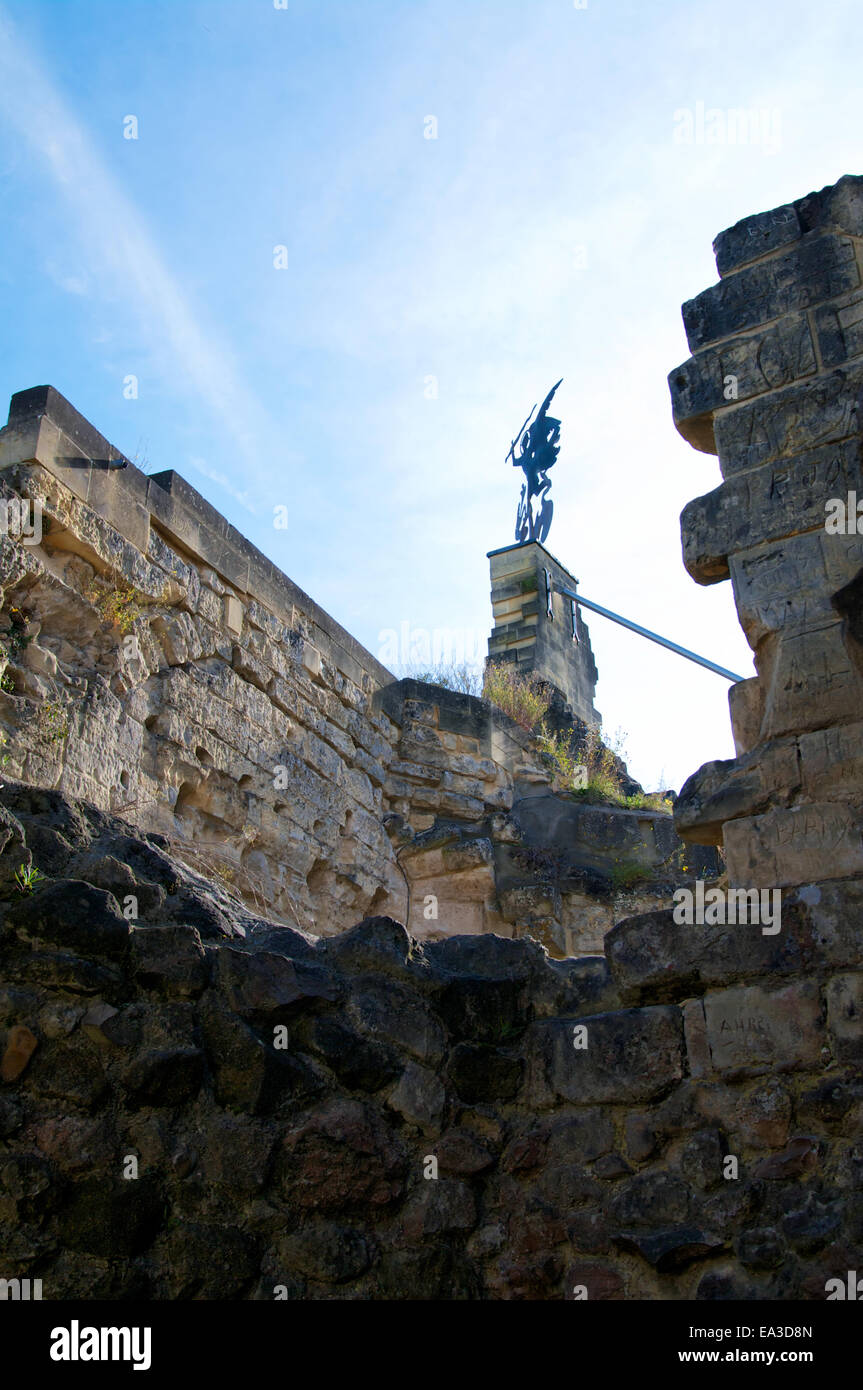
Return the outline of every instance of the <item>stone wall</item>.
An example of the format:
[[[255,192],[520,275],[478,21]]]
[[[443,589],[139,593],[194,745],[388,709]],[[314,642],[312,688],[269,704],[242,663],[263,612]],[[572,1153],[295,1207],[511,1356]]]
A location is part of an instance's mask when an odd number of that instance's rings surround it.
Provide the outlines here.
[[[42,450],[43,415],[12,430],[7,485],[44,497],[51,526],[41,547],[4,548],[11,692],[4,710],[14,767],[42,785],[5,784],[0,812],[0,1244],[5,1278],[42,1278],[47,1299],[823,1299],[863,1263],[863,878],[853,878],[859,839],[854,743],[856,538],[835,554],[817,517],[837,479],[853,489],[858,446],[845,389],[854,368],[832,367],[839,323],[853,347],[859,180],[837,187],[734,229],[716,242],[722,285],[684,310],[697,355],[671,376],[679,423],[698,447],[718,446],[726,482],[683,516],[689,568],[706,583],[730,573],[760,674],[731,695],[738,759],[701,769],[681,795],[677,822],[700,849],[688,863],[666,817],[583,805],[556,786],[532,739],[482,701],[387,676],[303,597],[258,596],[251,555],[241,587],[234,535],[186,497],[182,482],[136,481],[142,512],[127,508],[135,542],[109,520],[121,485],[106,445],[69,416],[63,438]],[[273,831],[317,856],[293,867],[321,934],[312,937],[251,908],[173,853],[178,818],[216,837],[256,775],[295,749],[286,797],[299,807]],[[772,922],[683,924],[675,911],[609,892],[621,851],[652,872],[651,892],[706,876],[711,845],[723,836],[732,880],[784,892]],[[119,657],[116,624],[101,623],[99,577],[136,584],[138,655]],[[139,767],[171,834],[108,815],[104,802]],[[331,937],[322,933],[369,898],[397,905]],[[266,847],[266,799],[237,816]],[[86,453],[76,492],[58,476]],[[573,956],[591,932],[605,952]],[[222,570],[206,564],[223,543]]]
[[[666,912],[631,918],[610,933],[607,956],[552,962],[538,944],[487,934],[419,944],[390,918],[374,918],[322,942],[239,911],[220,889],[190,874],[157,835],[137,839],[123,823],[50,790],[7,789],[0,843],[0,1245],[4,1278],[42,1278],[44,1299],[465,1300],[825,1298],[827,1281],[860,1268],[863,1222],[859,1137],[863,1106],[858,962],[861,905],[798,894],[781,936],[680,932]],[[13,874],[31,855],[51,873],[29,894],[18,893]],[[132,894],[139,912],[133,923],[120,910]]]
[[[677,827],[685,839],[725,845],[730,881],[746,885],[800,885],[814,878],[838,879],[863,875],[863,723],[863,629],[861,625],[863,538],[856,530],[856,495],[863,497],[860,402],[863,385],[863,178],[845,177],[835,185],[778,209],[745,219],[718,237],[714,245],[721,281],[682,308],[692,357],[669,377],[677,428],[696,448],[717,453],[724,481],[713,492],[690,503],[682,515],[684,563],[697,582],[708,585],[730,577],[741,624],[753,649],[758,676],[730,688],[730,706],[737,758],[705,765],[686,785],[677,806]],[[851,525],[830,528],[831,499],[846,508],[853,493]]]
[[[417,939],[490,931],[509,938],[527,932],[555,957],[602,951],[604,936],[622,916],[666,902],[673,888],[696,877],[715,878],[722,868],[714,851],[683,846],[667,813],[591,804],[573,797],[556,782],[552,770],[541,761],[534,738],[488,702],[410,679],[385,687],[376,698],[400,732],[396,761],[390,764],[386,787],[393,810],[384,818],[405,883],[398,914]]]
[[[548,877],[527,866],[516,898],[512,864],[499,882],[499,838],[518,842],[522,832],[508,814],[528,792],[552,791],[552,776],[531,736],[485,702],[430,685],[398,680],[244,538],[175,472],[142,475],[50,386],[13,396],[8,426],[0,432],[0,503],[20,496],[42,507],[42,535],[37,544],[0,534],[0,725],[6,733],[6,776],[63,791],[169,837],[179,855],[232,886],[247,904],[276,919],[326,936],[384,910],[407,921],[417,937],[492,930],[508,935],[537,930],[555,954],[597,945],[621,903],[601,871],[614,861],[600,852],[598,892],[548,906]],[[677,839],[639,856],[645,877],[682,872]]]
[[[118,453],[51,387],[14,396],[8,426],[0,435],[4,484],[42,503],[44,537],[37,547],[2,539],[3,583],[14,688],[1,696],[13,773],[30,782],[55,786],[196,847],[271,913],[310,926],[322,915],[335,929],[386,903],[397,882],[390,845],[382,828],[383,786],[396,732],[387,718],[372,708],[372,695],[391,676],[374,658],[250,544],[174,472],[147,477],[130,464],[117,469]]]

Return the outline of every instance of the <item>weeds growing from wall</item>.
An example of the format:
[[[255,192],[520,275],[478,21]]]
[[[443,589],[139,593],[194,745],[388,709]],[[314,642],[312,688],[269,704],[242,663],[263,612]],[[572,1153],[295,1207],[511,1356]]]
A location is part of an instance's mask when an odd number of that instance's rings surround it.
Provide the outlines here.
[[[426,667],[419,666],[403,668],[400,679],[412,679],[417,681],[440,686],[459,693],[482,697],[483,693],[483,680],[481,670],[468,664],[442,663],[436,666]]]
[[[33,891],[40,882],[46,877],[36,866],[21,864],[19,869],[15,871],[14,880],[19,891],[23,894],[27,894]]]
[[[634,860],[618,860],[612,866],[609,873],[612,888],[616,891],[625,890],[642,882],[646,882],[655,877],[655,871]]]
[[[588,726],[584,735],[557,733],[550,730],[545,721],[550,703],[549,689],[537,674],[520,672],[512,665],[488,662],[483,675],[470,665],[441,664],[435,667],[406,669],[402,676],[486,699],[537,739],[542,753],[563,789],[575,798],[592,804],[598,802],[635,810],[649,810],[670,815],[671,806],[662,793],[639,793],[627,795],[623,792],[618,765],[626,740],[625,732],[618,730],[607,745],[598,726]]]
[[[598,726],[588,726],[583,734],[553,732],[544,720],[550,703],[547,689],[537,676],[521,674],[515,668],[492,663],[487,666],[484,696],[534,735],[546,760],[564,789],[576,799],[591,803],[599,802],[634,809],[645,809],[670,814],[671,806],[660,793],[627,795],[623,793],[618,763],[622,755],[627,735],[619,729],[607,745]]]
[[[142,612],[141,603],[144,597],[134,587],[121,585],[108,587],[100,586],[94,580],[85,592],[85,596],[97,609],[103,622],[109,623],[119,628],[122,633],[129,632]]]
[[[39,728],[42,736],[46,742],[51,743],[65,740],[69,731],[69,723],[65,708],[59,700],[46,701],[39,709]]]
[[[482,695],[505,713],[528,732],[535,734],[541,730],[543,719],[549,708],[550,696],[547,688],[535,673],[520,674],[514,666],[491,662],[486,667]]]

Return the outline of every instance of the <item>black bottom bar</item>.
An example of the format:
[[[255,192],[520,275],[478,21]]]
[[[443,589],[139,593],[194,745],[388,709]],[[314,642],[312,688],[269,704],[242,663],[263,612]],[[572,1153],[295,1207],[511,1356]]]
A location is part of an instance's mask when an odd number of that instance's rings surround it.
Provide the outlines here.
[[[803,1368],[819,1374],[825,1386],[841,1383],[855,1365],[860,1333],[860,1309],[836,1302],[742,1303],[573,1302],[575,1306],[499,1303],[440,1308],[402,1302],[351,1308],[338,1300],[325,1302],[153,1303],[1,1303],[0,1312],[7,1383],[24,1384],[40,1377],[92,1380],[97,1373],[150,1375],[161,1379],[167,1373],[218,1377],[214,1384],[230,1384],[230,1377],[256,1375],[279,1385],[344,1368],[353,1376],[365,1372],[386,1382],[418,1379],[428,1385],[437,1369],[451,1378],[454,1367],[482,1369],[483,1380],[502,1356],[514,1378],[517,1373],[509,1360],[515,1350],[535,1371],[532,1382],[553,1374],[548,1355],[570,1366],[565,1379],[602,1376],[609,1385],[625,1374],[651,1372],[659,1383],[676,1370],[695,1376],[704,1368],[779,1370]],[[554,1340],[524,1342],[527,1333]],[[54,1359],[53,1352],[78,1359]]]

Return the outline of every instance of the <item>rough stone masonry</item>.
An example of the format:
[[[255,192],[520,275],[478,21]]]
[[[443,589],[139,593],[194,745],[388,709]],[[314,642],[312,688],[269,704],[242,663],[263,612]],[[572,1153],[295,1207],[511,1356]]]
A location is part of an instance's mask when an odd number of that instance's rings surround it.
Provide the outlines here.
[[[735,881],[783,891],[781,931],[678,925],[670,907],[624,917],[604,936],[604,952],[553,959],[537,940],[508,939],[499,928],[422,942],[380,911],[337,935],[312,935],[254,911],[174,855],[171,836],[119,817],[64,777],[96,767],[85,720],[52,739],[61,672],[98,710],[105,701],[105,758],[119,775],[159,757],[200,828],[223,816],[233,775],[211,776],[223,740],[257,773],[254,749],[269,736],[253,689],[275,703],[274,644],[248,572],[240,574],[235,536],[201,524],[179,481],[144,482],[134,547],[111,511],[109,455],[72,417],[46,468],[31,449],[13,482],[44,497],[51,524],[43,554],[6,550],[16,693],[42,727],[21,770],[38,769],[42,744],[63,743],[48,785],[6,784],[0,836],[0,1276],[42,1280],[45,1298],[180,1299],[825,1299],[863,1266],[863,877],[855,874],[859,832],[853,741],[856,551],[832,552],[818,516],[836,490],[861,486],[853,378],[854,324],[861,180],[843,180],[833,189],[739,225],[717,241],[721,285],[684,309],[696,356],[671,376],[678,421],[699,448],[718,444],[726,483],[683,516],[688,563],[702,580],[731,574],[760,675],[731,698],[739,758],[698,772],[683,796],[678,824],[692,838],[724,842]],[[295,726],[317,730],[321,798],[332,784],[323,765],[347,729],[335,784],[353,816],[387,784],[369,772],[371,728],[392,751],[378,750],[402,819],[392,843],[429,855],[438,874],[448,850],[469,879],[521,828],[497,800],[542,779],[533,745],[477,702],[388,680],[375,700],[371,672],[322,618],[291,618],[302,675],[285,666],[281,747]],[[123,694],[116,656],[92,614],[101,576],[133,569],[154,643]],[[164,589],[190,549],[219,559],[203,578],[215,600]],[[126,758],[123,728],[153,697],[165,733]],[[204,688],[187,738],[179,701],[189,679]],[[446,817],[455,811],[489,832],[447,839]],[[427,831],[408,823],[426,787],[435,791]],[[564,844],[581,833],[560,800],[555,823]],[[36,617],[16,623],[29,595]],[[242,698],[242,720],[223,712]]]
[[[372,918],[339,935],[321,940],[253,916],[171,857],[165,841],[51,789],[7,788],[0,843],[0,1276],[42,1280],[43,1299],[469,1300],[824,1298],[828,1281],[860,1267],[863,1220],[859,998],[859,916],[832,897],[813,907],[804,892],[789,903],[781,937],[680,931],[665,912],[625,919],[607,936],[607,955],[552,961],[538,943],[483,934],[420,944],[391,918]],[[32,894],[17,894],[13,877],[29,849],[50,875]],[[131,893],[140,913],[133,923],[120,910]]]
[[[389,912],[422,938],[489,931],[510,937],[529,931],[557,955],[601,948],[602,936],[625,911],[662,902],[670,886],[711,858],[684,850],[667,814],[579,804],[557,792],[536,740],[485,701],[393,675],[173,471],[146,476],[114,449],[56,390],[44,386],[13,396],[7,427],[0,431],[0,504],[41,508],[41,534],[21,540],[0,532],[0,725],[7,739],[5,777],[61,790],[169,838],[177,853],[218,876],[259,912],[320,935],[332,934],[371,914]],[[563,626],[543,620],[543,671],[569,696],[565,662],[545,631]],[[582,645],[587,715],[596,670]],[[572,728],[573,710],[563,702],[559,717]],[[622,891],[620,879],[638,881],[638,894]]]
[[[684,305],[683,314],[692,357],[669,376],[677,428],[696,448],[717,453],[724,481],[713,492],[690,503],[682,517],[684,561],[692,577],[704,585],[731,578],[739,619],[754,652],[758,676],[731,687],[730,702],[737,759],[707,764],[687,782],[677,807],[676,823],[683,837],[703,844],[724,842],[731,883],[749,886],[797,885],[819,878],[851,879],[863,876],[863,627],[863,537],[856,528],[856,506],[848,529],[826,530],[830,502],[860,492],[863,370],[863,179],[847,176],[830,188],[737,224],[714,242],[720,282]]]

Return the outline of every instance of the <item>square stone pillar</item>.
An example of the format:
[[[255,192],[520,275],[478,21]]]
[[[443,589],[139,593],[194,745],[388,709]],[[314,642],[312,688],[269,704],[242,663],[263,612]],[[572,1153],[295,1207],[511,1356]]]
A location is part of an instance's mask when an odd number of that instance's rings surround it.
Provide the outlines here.
[[[554,588],[557,584],[575,590],[578,581],[541,543],[531,542],[507,546],[489,553],[494,627],[489,640],[489,661],[514,663],[520,671],[533,673],[559,691],[575,716],[590,724],[598,725],[601,717],[593,705],[597,676],[588,630],[580,610],[574,615],[575,604]]]

